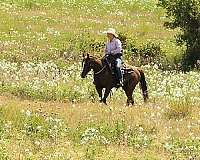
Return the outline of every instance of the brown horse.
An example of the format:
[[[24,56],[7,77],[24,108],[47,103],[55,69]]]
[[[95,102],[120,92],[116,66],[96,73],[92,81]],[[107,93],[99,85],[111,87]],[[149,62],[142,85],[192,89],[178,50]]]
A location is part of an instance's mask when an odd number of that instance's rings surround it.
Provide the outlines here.
[[[91,56],[88,53],[86,57],[83,54],[83,69],[81,75],[82,78],[85,78],[89,71],[93,69],[94,75],[94,84],[100,98],[100,102],[102,102],[106,104],[106,100],[112,88],[116,87],[116,80],[115,76],[113,76],[110,68],[101,60]],[[131,102],[132,106],[134,103],[133,96],[133,92],[137,84],[140,82],[140,85],[145,103],[148,98],[148,94],[146,82],[144,73],[141,69],[136,67],[129,66],[124,69],[124,73],[123,77],[124,81],[124,85],[122,87],[126,94],[127,98],[127,104],[128,106]],[[104,96],[102,96],[102,90],[105,89]]]

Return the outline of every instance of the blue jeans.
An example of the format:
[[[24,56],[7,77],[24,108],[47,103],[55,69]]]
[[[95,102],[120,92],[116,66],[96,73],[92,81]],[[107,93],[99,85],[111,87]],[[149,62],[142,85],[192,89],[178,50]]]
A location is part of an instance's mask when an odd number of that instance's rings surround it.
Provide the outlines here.
[[[122,59],[121,58],[117,58],[116,61],[116,66],[117,68],[121,68],[122,64]]]
[[[117,58],[115,61],[116,74],[118,81],[122,81],[122,73],[121,69],[122,63],[122,59],[121,58]]]

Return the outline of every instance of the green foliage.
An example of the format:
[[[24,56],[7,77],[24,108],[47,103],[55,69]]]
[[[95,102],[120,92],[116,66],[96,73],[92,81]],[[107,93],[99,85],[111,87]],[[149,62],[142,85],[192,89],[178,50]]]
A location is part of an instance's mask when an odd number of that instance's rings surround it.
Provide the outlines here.
[[[169,61],[166,56],[165,52],[162,50],[161,45],[162,44],[152,41],[154,40],[150,40],[147,42],[143,43],[138,46],[136,40],[135,40],[126,34],[121,32],[119,35],[119,39],[120,39],[123,45],[124,52],[124,56],[126,60],[130,63],[135,65],[136,66],[146,65],[148,64],[152,65],[156,64],[160,67],[159,68],[167,69],[169,64],[170,64]]]
[[[11,0],[13,1],[9,0],[6,0],[6,2],[8,2],[12,5],[17,5],[18,7],[22,7],[28,9],[39,9],[41,6],[44,7],[52,5],[53,5],[57,4],[53,1],[45,0]]]
[[[143,45],[139,50],[140,60],[142,65],[152,64],[156,64],[160,67],[158,68],[163,68],[167,69],[167,68],[169,64],[166,57],[165,52],[164,54],[159,43],[151,42],[148,43]]]
[[[159,4],[157,5],[161,6],[166,9],[167,16],[170,20],[165,23],[165,27],[166,26],[173,29],[178,28],[180,28],[182,32],[177,36],[177,40],[178,44],[186,44],[187,48],[185,55],[184,55],[182,63],[183,69],[187,70],[196,66],[197,62],[200,58],[200,53],[199,55],[200,49],[200,26],[199,28],[200,22],[200,4],[199,0],[159,0]]]

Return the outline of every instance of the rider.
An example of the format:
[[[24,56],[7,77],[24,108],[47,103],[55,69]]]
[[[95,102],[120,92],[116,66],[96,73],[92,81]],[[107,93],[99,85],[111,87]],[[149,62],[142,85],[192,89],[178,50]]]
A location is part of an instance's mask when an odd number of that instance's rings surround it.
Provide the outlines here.
[[[118,86],[123,86],[123,81],[121,69],[122,61],[122,45],[121,41],[117,38],[118,36],[115,29],[111,28],[107,28],[109,29],[103,33],[106,33],[107,35],[108,41],[105,48],[105,56],[107,56],[112,55],[115,59],[115,69],[118,81]]]

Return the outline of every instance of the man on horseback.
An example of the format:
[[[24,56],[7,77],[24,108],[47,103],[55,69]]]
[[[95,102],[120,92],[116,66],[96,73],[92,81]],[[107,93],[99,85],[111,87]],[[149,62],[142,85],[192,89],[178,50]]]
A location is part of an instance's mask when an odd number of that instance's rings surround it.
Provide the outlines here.
[[[108,29],[108,30],[103,33],[107,33],[108,41],[105,48],[105,58],[101,59],[96,58],[87,54],[87,56],[83,55],[83,59],[82,63],[83,67],[81,74],[81,78],[85,78],[88,73],[89,73],[92,69],[94,73],[93,76],[94,80],[94,84],[100,99],[100,102],[107,104],[107,98],[111,92],[112,88],[116,87],[122,86],[123,91],[124,90],[127,97],[127,105],[131,104],[134,105],[133,92],[137,84],[140,83],[141,88],[143,96],[145,103],[148,98],[147,84],[146,83],[145,76],[143,70],[137,67],[130,66],[128,67],[126,66],[124,70],[124,75],[122,75],[121,69],[122,61],[121,56],[122,58],[122,45],[121,41],[117,38],[118,36],[116,33],[115,29],[111,28]],[[115,62],[114,64],[118,82],[117,86],[115,82],[113,84],[113,76],[110,72],[110,63],[111,61],[111,64],[113,60]],[[105,62],[105,61],[109,62],[109,63],[107,63],[109,66],[108,68],[106,64],[105,66]],[[123,79],[124,77],[124,81],[123,83]]]
[[[110,57],[108,56],[113,56],[114,58],[114,66],[116,74],[117,80],[117,86],[123,86],[123,78],[121,69],[122,61],[122,45],[121,41],[117,38],[118,36],[115,29],[111,28],[108,29],[108,30],[103,33],[106,33],[107,35],[108,41],[105,48],[105,58]]]

